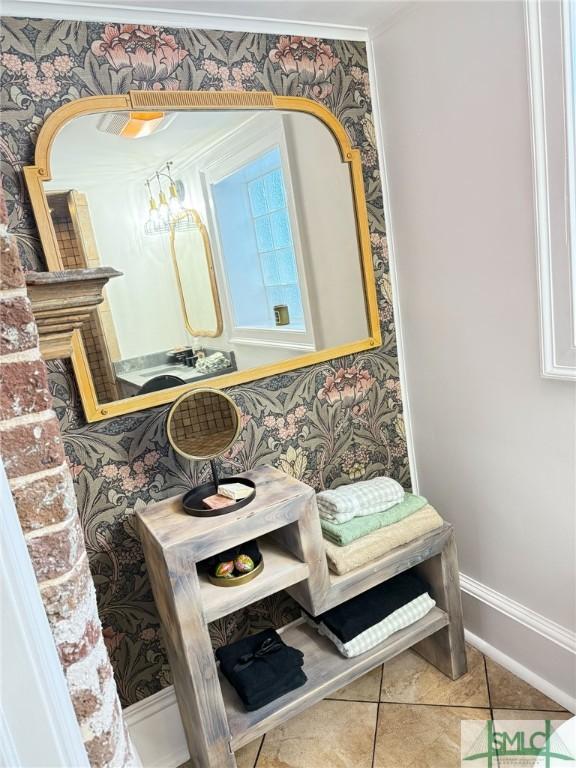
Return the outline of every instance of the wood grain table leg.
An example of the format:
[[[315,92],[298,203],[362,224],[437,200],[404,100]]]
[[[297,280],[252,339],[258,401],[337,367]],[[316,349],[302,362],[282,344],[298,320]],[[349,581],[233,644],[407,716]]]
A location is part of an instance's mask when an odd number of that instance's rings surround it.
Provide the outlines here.
[[[162,621],[177,700],[194,768],[236,768],[236,761],[230,746],[231,738],[219,681],[217,668],[207,626],[203,616],[199,581],[195,563],[190,557],[176,549],[165,551],[164,555],[148,541],[144,540],[145,553],[156,604]]]
[[[282,546],[301,560],[309,565],[309,578],[290,587],[286,591],[301,605],[314,616],[323,604],[330,587],[330,580],[322,534],[318,513],[315,494],[312,493],[303,506],[302,513],[296,522],[274,531],[272,535]]]
[[[432,596],[440,608],[448,613],[450,621],[447,626],[414,646],[414,650],[452,679],[457,679],[468,671],[465,646],[458,562],[454,532],[452,530],[441,553],[418,566],[418,570],[431,587]]]

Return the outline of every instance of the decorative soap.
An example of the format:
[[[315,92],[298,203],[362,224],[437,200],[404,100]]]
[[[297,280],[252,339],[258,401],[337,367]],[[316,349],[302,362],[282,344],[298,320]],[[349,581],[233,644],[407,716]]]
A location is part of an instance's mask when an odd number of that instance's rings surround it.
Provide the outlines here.
[[[248,573],[252,571],[255,566],[254,562],[250,556],[244,554],[240,554],[234,561],[234,566],[236,570],[240,573]]]
[[[215,576],[219,578],[229,578],[233,577],[233,573],[235,565],[234,561],[229,561],[218,564],[215,570]]]
[[[239,482],[220,485],[218,492],[219,495],[235,501],[239,501],[250,496],[253,492],[253,488]]]
[[[212,495],[203,499],[203,503],[208,507],[212,509],[217,509],[226,507],[234,504],[234,500],[225,497],[219,494],[212,494]]]

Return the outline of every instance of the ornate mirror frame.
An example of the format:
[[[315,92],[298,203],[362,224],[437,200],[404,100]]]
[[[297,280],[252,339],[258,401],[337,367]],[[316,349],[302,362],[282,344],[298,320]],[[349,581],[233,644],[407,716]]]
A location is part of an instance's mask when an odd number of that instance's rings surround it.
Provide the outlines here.
[[[170,228],[170,248],[172,261],[177,283],[181,307],[185,325],[188,331],[193,336],[218,338],[223,333],[223,324],[219,292],[215,274],[213,258],[208,232],[196,209],[188,208],[173,219]],[[178,231],[175,225],[180,219],[192,217],[201,235],[208,272],[216,322],[216,328],[212,330],[194,328],[189,317],[177,258],[176,237]],[[186,230],[181,234],[186,235]]]
[[[342,162],[348,163],[354,200],[358,242],[361,260],[369,336],[360,340],[306,354],[280,362],[217,376],[210,380],[210,385],[216,388],[228,387],[278,374],[380,346],[382,342],[361,163],[360,151],[352,146],[344,127],[329,110],[313,100],[302,97],[277,96],[270,92],[132,91],[125,95],[94,96],[77,99],[62,106],[49,115],[39,133],[35,151],[35,164],[23,168],[48,271],[62,271],[64,267],[43,184],[51,179],[50,152],[55,137],[65,124],[80,116],[108,111],[165,110],[281,110],[307,113],[322,121],[330,130],[339,146]],[[189,390],[206,385],[205,381],[104,403],[98,400],[81,332],[77,330],[73,333],[71,358],[87,422],[93,422],[169,403]]]

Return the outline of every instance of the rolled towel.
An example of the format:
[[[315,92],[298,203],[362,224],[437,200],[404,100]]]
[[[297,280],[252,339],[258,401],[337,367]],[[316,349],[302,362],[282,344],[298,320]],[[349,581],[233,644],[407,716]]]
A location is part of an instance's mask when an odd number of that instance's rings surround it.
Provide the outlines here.
[[[346,546],[339,546],[329,541],[324,541],[329,569],[340,576],[384,555],[392,550],[442,526],[444,521],[431,505],[427,505],[418,511],[401,521],[380,529]]]
[[[435,602],[428,593],[424,593],[399,608],[381,621],[375,624],[348,642],[344,642],[323,623],[305,614],[304,615],[305,620],[318,631],[320,635],[327,637],[344,657],[351,658],[363,654],[386,640],[394,633],[414,623],[425,616],[435,606]]]
[[[400,521],[424,507],[429,502],[423,497],[406,493],[403,500],[399,503],[385,510],[369,515],[355,518],[345,523],[335,523],[321,517],[321,525],[324,538],[340,546],[345,546],[360,538],[364,537],[377,530]]]
[[[385,477],[378,477],[371,480],[363,481],[340,487],[336,489],[323,491],[317,494],[318,509],[321,517],[336,523],[344,523],[354,518],[381,512],[401,502],[404,497],[404,490],[400,484],[391,478]]]

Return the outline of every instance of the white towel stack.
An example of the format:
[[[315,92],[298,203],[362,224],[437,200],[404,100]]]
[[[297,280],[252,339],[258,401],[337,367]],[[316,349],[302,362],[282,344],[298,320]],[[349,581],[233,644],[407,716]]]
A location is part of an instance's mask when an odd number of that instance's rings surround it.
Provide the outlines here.
[[[378,477],[371,480],[362,481],[332,490],[323,491],[317,494],[317,500],[319,512],[322,518],[338,523],[344,523],[356,517],[364,516],[383,511],[401,502],[404,498],[405,492],[401,485],[393,479],[386,477]]]

